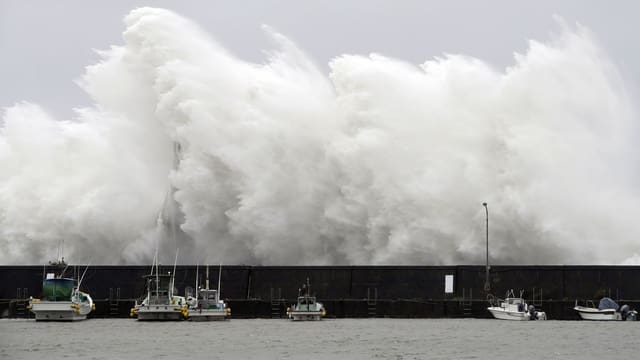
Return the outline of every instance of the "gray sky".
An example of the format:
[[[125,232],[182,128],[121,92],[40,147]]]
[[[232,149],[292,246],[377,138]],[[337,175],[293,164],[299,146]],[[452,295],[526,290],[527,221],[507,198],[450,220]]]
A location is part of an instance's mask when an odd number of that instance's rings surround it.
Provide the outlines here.
[[[551,16],[558,14],[571,23],[578,21],[591,29],[620,69],[637,103],[640,80],[640,50],[637,39],[640,34],[640,1],[605,1],[551,0],[521,1],[498,0],[400,1],[362,0],[338,1],[327,0],[299,1],[294,0],[230,1],[138,1],[132,0],[90,1],[76,0],[58,1],[2,0],[0,6],[0,108],[25,100],[38,103],[59,117],[70,117],[72,107],[89,105],[91,100],[72,82],[82,74],[86,65],[95,63],[97,56],[92,49],[103,49],[112,44],[122,44],[123,16],[136,7],[152,5],[171,9],[196,21],[224,46],[243,59],[259,62],[263,61],[262,50],[272,48],[260,28],[260,24],[268,24],[292,39],[328,72],[327,61],[342,53],[365,54],[376,52],[418,64],[444,53],[461,53],[479,58],[499,67],[511,65],[514,51],[525,51],[528,39],[547,40],[550,33],[559,31]]]

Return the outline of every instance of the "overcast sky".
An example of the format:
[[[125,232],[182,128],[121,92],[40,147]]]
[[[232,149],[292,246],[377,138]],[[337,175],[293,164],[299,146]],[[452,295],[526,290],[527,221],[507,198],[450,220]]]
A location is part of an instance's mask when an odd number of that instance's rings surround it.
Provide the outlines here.
[[[113,44],[122,44],[123,18],[132,8],[151,5],[168,8],[196,21],[216,39],[240,58],[257,62],[263,62],[262,50],[272,48],[259,25],[268,24],[292,39],[328,72],[327,61],[340,54],[367,54],[374,52],[402,59],[417,64],[444,53],[459,53],[479,58],[501,68],[512,64],[513,52],[525,51],[529,38],[545,41],[559,29],[552,18],[555,13],[571,23],[579,22],[591,29],[623,74],[637,104],[637,89],[640,82],[640,50],[637,37],[640,33],[640,1],[568,1],[552,0],[518,1],[501,0],[465,1],[389,1],[367,0],[333,1],[266,0],[256,1],[137,1],[131,0],[89,1],[79,0],[61,1],[1,0],[0,8],[0,108],[25,100],[38,103],[59,117],[70,117],[72,107],[89,105],[91,100],[72,82],[83,73],[84,67],[98,60],[93,49],[103,49]]]

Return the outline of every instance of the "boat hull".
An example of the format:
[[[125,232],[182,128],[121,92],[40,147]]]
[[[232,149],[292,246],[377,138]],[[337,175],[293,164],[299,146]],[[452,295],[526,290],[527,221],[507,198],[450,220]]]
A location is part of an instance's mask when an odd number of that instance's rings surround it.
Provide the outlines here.
[[[518,321],[526,321],[530,320],[529,314],[522,312],[515,312],[505,311],[504,309],[497,307],[489,307],[488,309],[491,314],[497,319],[505,320]]]
[[[228,314],[225,308],[220,310],[216,309],[205,309],[203,310],[193,310],[189,312],[189,319],[192,321],[223,321],[228,319]]]
[[[155,305],[140,307],[136,312],[137,319],[141,321],[177,321],[185,319],[182,308],[173,306]]]
[[[314,321],[321,320],[322,318],[322,311],[293,311],[289,313],[289,315],[290,319],[294,321]]]
[[[40,301],[31,303],[31,312],[34,313],[36,321],[76,321],[85,320],[88,314],[91,310],[91,306],[87,304],[79,304],[69,301]]]
[[[580,316],[582,320],[599,321],[621,321],[622,319],[621,314],[613,309],[601,310],[595,308],[576,306],[573,310],[577,311]]]
[[[529,312],[520,312],[508,311],[500,307],[489,307],[488,310],[496,319],[515,321],[530,321],[531,319]],[[538,320],[546,320],[546,312],[537,312]]]

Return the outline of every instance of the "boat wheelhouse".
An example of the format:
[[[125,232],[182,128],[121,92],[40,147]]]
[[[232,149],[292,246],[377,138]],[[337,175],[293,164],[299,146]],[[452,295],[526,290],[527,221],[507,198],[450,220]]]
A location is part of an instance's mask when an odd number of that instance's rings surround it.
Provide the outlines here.
[[[184,297],[173,295],[173,276],[169,274],[156,274],[154,275],[147,275],[144,277],[147,291],[145,298],[132,309],[131,315],[141,321],[158,320],[185,320],[188,316],[188,311],[186,301]]]
[[[307,281],[299,291],[297,302],[293,307],[289,307],[287,310],[288,317],[292,320],[296,321],[307,320],[320,320],[327,314],[322,303],[316,301],[316,297],[311,295],[311,288],[308,277]]]
[[[80,286],[86,272],[86,268],[81,279],[77,281],[73,278],[63,277],[68,267],[63,261],[50,263],[52,267],[52,272],[46,272],[45,266],[45,276],[43,283],[42,297],[38,299],[34,298],[30,298],[29,308],[32,313],[34,313],[36,321],[72,321],[85,320],[88,314],[96,308],[91,297],[88,293],[80,291]]]
[[[209,289],[209,268],[207,265],[206,272],[205,288],[199,288],[198,283],[198,274],[196,274],[196,294],[195,298],[188,298],[188,303],[190,307],[189,315],[189,319],[193,321],[217,321],[229,319],[231,315],[231,310],[227,305],[220,297],[222,267],[221,265],[218,274],[218,289]]]

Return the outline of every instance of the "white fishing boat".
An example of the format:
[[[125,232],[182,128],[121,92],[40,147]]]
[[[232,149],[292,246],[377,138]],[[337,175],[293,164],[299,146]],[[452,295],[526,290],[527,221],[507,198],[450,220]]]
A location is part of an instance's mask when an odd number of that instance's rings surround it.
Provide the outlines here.
[[[36,298],[31,298],[28,307],[35,316],[36,321],[72,321],[85,320],[88,314],[96,308],[91,297],[88,293],[80,291],[80,287],[85,274],[86,274],[86,269],[78,282],[73,278],[63,277],[68,267],[63,260],[60,262],[51,263],[53,272],[47,272],[43,280],[43,295],[40,299]],[[56,273],[57,269],[62,269],[60,272]]]
[[[486,309],[497,319],[517,321],[542,320],[547,320],[546,313],[541,311],[536,311],[534,305],[528,305],[522,297],[522,290],[520,296],[521,297],[515,297],[511,289],[507,294],[504,300],[498,299],[491,301],[492,305]]]
[[[193,321],[217,321],[229,319],[231,315],[231,310],[224,301],[220,299],[220,291],[222,267],[220,265],[218,280],[218,286],[217,290],[211,289],[209,287],[209,269],[207,265],[205,287],[203,288],[199,288],[198,283],[198,275],[196,271],[196,291],[195,298],[187,298],[187,302],[189,305],[189,319]]]
[[[294,321],[309,320],[320,320],[327,314],[322,303],[316,301],[316,297],[311,295],[311,289],[308,277],[307,279],[307,283],[303,285],[302,289],[299,289],[299,292],[296,304],[292,307],[287,308],[287,313],[289,318]]]
[[[582,320],[610,321],[622,320],[620,313],[613,309],[609,309],[601,310],[597,308],[580,306],[576,305],[573,309],[578,312]]]
[[[130,312],[130,316],[135,317],[141,321],[151,321],[155,320],[164,321],[174,321],[183,320],[189,317],[187,301],[184,297],[175,295],[175,272],[177,260],[177,252],[175,261],[173,274],[159,274],[159,267],[156,256],[153,264],[151,274],[144,276],[147,294],[139,304],[137,300],[135,305]]]
[[[638,319],[638,314],[635,310],[631,310],[628,305],[624,305],[620,308],[617,303],[608,297],[605,297],[600,300],[598,307],[595,307],[592,301],[588,300],[587,302],[587,306],[579,306],[577,300],[573,309],[578,312],[579,316],[584,320],[601,321],[618,321],[627,320],[632,321]]]

